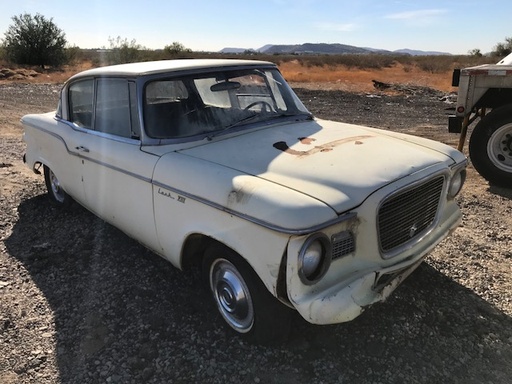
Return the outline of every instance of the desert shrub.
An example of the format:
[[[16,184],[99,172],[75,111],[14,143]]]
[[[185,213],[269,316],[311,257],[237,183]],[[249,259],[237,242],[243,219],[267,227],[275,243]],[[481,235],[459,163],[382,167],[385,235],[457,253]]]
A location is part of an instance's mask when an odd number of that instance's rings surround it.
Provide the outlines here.
[[[144,51],[147,51],[148,49],[137,43],[135,39],[128,41],[128,39],[117,36],[116,38],[109,37],[109,48],[102,51],[100,57],[101,61],[109,65],[143,61]]]
[[[82,50],[77,46],[70,46],[65,49],[66,58],[66,62],[72,64],[74,64],[78,62],[83,61]]]
[[[9,26],[5,34],[3,45],[7,59],[17,64],[36,65],[44,67],[46,65],[55,66],[59,66],[65,63],[67,59],[65,49],[67,43],[64,32],[58,28],[51,18],[49,20],[40,14],[32,15],[27,13],[12,17],[13,24]]]
[[[429,55],[427,56],[418,56],[415,58],[418,67],[422,70],[433,74],[438,73],[443,73],[448,72],[452,69],[454,60],[452,56],[444,55]]]
[[[492,56],[501,58],[506,56],[512,52],[512,37],[507,37],[503,43],[499,43],[495,46],[493,51],[491,52]]]
[[[187,48],[181,43],[177,42],[173,42],[173,43],[164,47],[164,50],[166,54],[171,55],[175,55],[183,53],[188,53],[192,52],[192,50],[188,48]]]

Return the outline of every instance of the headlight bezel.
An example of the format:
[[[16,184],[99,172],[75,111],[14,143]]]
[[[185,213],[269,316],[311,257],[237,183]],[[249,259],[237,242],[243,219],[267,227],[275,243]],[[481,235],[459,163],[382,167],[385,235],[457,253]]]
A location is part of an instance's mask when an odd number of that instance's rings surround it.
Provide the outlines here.
[[[448,190],[447,191],[449,199],[454,199],[461,191],[465,182],[466,178],[466,167],[461,167],[455,170],[454,170],[448,186]]]
[[[332,257],[332,245],[329,237],[323,233],[319,232],[311,235],[306,239],[299,252],[298,259],[298,273],[302,282],[307,285],[312,285],[316,283],[324,277],[330,266]],[[313,272],[307,272],[307,263],[306,257],[312,257],[307,255],[308,251],[312,251],[312,247],[320,245],[321,253],[319,256],[319,261]]]

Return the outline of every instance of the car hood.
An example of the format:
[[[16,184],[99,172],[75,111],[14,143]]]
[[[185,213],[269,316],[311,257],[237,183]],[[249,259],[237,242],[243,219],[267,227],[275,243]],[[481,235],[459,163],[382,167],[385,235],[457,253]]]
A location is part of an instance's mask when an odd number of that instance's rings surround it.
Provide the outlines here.
[[[421,170],[438,164],[440,168],[455,162],[447,154],[455,151],[450,147],[425,139],[348,124],[319,120],[276,125],[225,138],[192,148],[180,150],[181,154],[217,164],[288,188],[318,200],[340,213],[359,205],[373,192],[394,181]]]

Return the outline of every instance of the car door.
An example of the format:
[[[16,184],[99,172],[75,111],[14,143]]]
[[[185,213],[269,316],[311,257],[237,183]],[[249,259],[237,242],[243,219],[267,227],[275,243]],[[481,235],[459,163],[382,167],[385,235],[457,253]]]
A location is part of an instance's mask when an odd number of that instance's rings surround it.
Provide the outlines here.
[[[89,135],[85,136],[80,144],[83,161],[83,180],[86,204],[88,208],[100,217],[114,225],[132,237],[151,248],[158,251],[158,246],[153,211],[153,203],[151,178],[158,156],[141,151],[140,128],[136,100],[136,84],[122,78],[100,78],[95,80],[95,98],[92,130]]]

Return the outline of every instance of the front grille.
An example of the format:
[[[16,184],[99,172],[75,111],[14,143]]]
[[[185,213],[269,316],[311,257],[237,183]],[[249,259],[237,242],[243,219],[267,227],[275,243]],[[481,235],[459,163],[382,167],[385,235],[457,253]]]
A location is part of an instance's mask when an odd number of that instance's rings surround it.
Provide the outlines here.
[[[420,236],[433,225],[439,205],[444,182],[444,176],[439,176],[424,183],[390,196],[381,206],[378,215],[378,228],[380,245],[383,252],[389,252]]]
[[[354,252],[355,248],[355,243],[353,235],[350,231],[343,231],[332,236],[331,240],[332,246],[332,260],[336,259]]]

